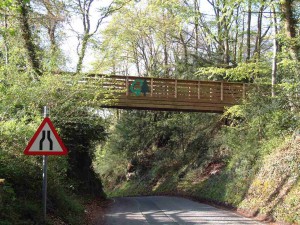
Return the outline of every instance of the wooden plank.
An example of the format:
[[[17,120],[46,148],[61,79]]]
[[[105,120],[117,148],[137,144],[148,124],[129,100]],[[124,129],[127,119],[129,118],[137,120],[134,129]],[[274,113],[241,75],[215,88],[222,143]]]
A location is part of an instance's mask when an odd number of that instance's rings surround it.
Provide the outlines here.
[[[121,102],[125,101],[132,102],[138,102],[143,103],[152,102],[164,102],[164,104],[168,104],[168,103],[176,105],[181,104],[197,105],[205,103],[215,104],[226,105],[232,105],[237,103],[238,102],[236,99],[230,100],[232,99],[224,99],[224,101],[223,102],[219,102],[214,100],[208,99],[204,99],[200,102],[194,102],[193,99],[185,100],[187,99],[178,99],[178,101],[167,101],[172,99],[163,98],[165,99],[162,99],[148,100],[146,101],[142,100],[138,100],[130,99],[130,100],[114,98],[108,98],[110,99],[114,99],[114,101],[118,101]]]
[[[196,88],[198,87],[198,83],[188,84],[189,83],[185,84],[187,83],[182,84],[178,83],[178,87],[189,88],[189,87]],[[204,87],[218,89],[220,88],[220,83],[212,85],[208,85],[204,84],[201,82],[201,85]]]
[[[149,110],[168,111],[176,111],[195,112],[206,112],[219,113],[223,113],[224,111],[224,109],[215,108],[205,107],[192,108],[188,107],[175,108],[171,106],[159,106],[159,107],[155,105],[153,106],[147,105],[149,106],[144,106],[136,105],[138,106],[132,105],[128,106],[124,105],[126,106],[105,106],[109,108],[129,109],[140,109]]]
[[[201,98],[200,102],[198,99],[189,99],[189,100],[182,98],[184,99],[166,98],[158,98],[141,96],[137,97],[135,96],[131,96],[127,98],[126,96],[121,96],[117,98],[115,98],[115,100],[122,101],[130,101],[149,102],[156,102],[156,101],[160,102],[164,102],[164,104],[171,103],[177,104],[175,103],[177,102],[181,103],[179,104],[186,102],[191,103],[195,105],[203,103],[210,103],[219,104],[223,105],[229,103],[230,103],[231,105],[232,101],[227,101],[225,98],[223,102],[220,102],[219,99],[208,99]]]
[[[161,90],[170,89],[175,89],[174,85],[176,84],[174,83],[175,84],[172,84],[168,85],[170,84],[166,85],[160,85],[154,84],[153,87],[154,91],[156,89],[163,89]]]
[[[149,106],[149,105],[153,106],[157,106],[157,107],[161,106],[165,106],[169,105],[173,107],[174,108],[185,108],[189,107],[192,108],[205,107],[209,108],[209,107],[213,108],[217,108],[222,109],[226,106],[232,106],[230,105],[223,105],[210,103],[204,103],[196,105],[192,104],[187,104],[189,103],[184,102],[180,104],[168,103],[170,104],[163,102],[146,102],[148,103],[142,102],[136,102],[127,101],[123,102],[116,102],[110,105],[129,105],[127,106],[134,105]]]
[[[123,88],[125,91],[126,87],[125,85],[124,85],[100,85],[104,88]],[[94,87],[98,87],[98,85],[93,85]],[[92,86],[91,84],[90,86]],[[129,86],[128,87],[129,89]]]
[[[150,88],[151,90],[151,96],[153,96],[153,78],[151,78]]]
[[[123,103],[130,104],[156,104],[160,105],[160,104],[164,105],[171,104],[175,106],[181,106],[186,105],[196,107],[200,105],[217,106],[222,107],[227,106],[231,106],[237,103],[228,101],[224,102],[221,102],[223,103],[212,101],[206,100],[202,102],[199,102],[196,104],[192,102],[186,101],[176,101],[178,102],[171,101],[173,102],[167,101],[148,101],[130,100],[121,100],[116,99],[112,100],[114,103],[115,104],[125,104]]]
[[[158,111],[168,111],[177,112],[195,112],[212,113],[221,113],[225,112],[218,109],[215,110],[211,109],[187,109],[181,108],[183,109],[165,108],[161,108],[153,107],[155,108],[145,107],[137,107],[129,106],[131,107],[125,106],[112,106],[102,105],[101,107],[107,108],[122,109],[126,110],[127,109],[145,110]]]
[[[222,104],[226,104],[226,99],[222,102],[218,99],[202,98],[199,100],[196,98],[187,99],[183,98],[179,99],[180,98],[174,99],[176,98],[171,98],[163,97],[165,98],[155,97],[157,98],[151,97],[147,98],[145,95],[145,97],[139,96],[140,97],[132,96],[127,97],[119,96],[121,97],[113,98],[122,101],[139,101],[143,102],[158,101],[163,101],[172,103],[181,102],[188,102],[196,105],[204,102],[210,102]],[[227,99],[230,100],[236,100],[234,99]]]
[[[208,111],[213,111],[222,112],[224,111],[224,107],[205,106],[204,105],[194,106],[178,106],[163,104],[164,105],[152,104],[129,104],[123,103],[125,104],[105,105],[108,107],[123,108],[121,107],[134,108],[138,108],[157,109],[163,109],[182,110],[201,111],[205,110]]]
[[[190,108],[197,107],[208,107],[219,108],[223,108],[226,106],[232,106],[232,104],[220,104],[208,103],[194,104],[186,102],[177,102],[177,104],[176,104],[169,102],[162,101],[162,102],[157,101],[155,102],[148,102],[130,101],[120,101],[122,102],[115,101],[112,105],[140,105],[149,106],[147,105],[156,106],[160,106],[171,105],[176,108],[181,107],[192,107]]]

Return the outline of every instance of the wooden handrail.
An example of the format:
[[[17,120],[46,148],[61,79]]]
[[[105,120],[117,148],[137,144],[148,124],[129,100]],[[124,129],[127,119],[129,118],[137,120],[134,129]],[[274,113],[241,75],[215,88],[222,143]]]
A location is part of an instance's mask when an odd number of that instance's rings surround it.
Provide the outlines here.
[[[144,79],[148,80],[155,79],[162,81],[176,81],[174,80],[181,81],[195,83],[199,82],[197,81],[199,80],[189,80],[183,79],[169,78],[165,78],[147,77],[131,76],[113,75],[102,75],[93,74],[85,76],[87,78],[106,78],[121,79],[125,80],[126,78],[131,79]],[[223,81],[213,81],[201,80],[201,83],[212,83],[210,84],[216,83],[220,83],[222,82],[228,84],[239,84],[241,85],[245,83],[237,82],[229,82],[225,80]]]

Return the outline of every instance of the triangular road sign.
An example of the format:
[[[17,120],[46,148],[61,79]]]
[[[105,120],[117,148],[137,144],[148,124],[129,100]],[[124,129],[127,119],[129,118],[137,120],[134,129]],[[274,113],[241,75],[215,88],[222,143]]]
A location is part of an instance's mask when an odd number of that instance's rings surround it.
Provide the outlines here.
[[[50,119],[46,117],[42,122],[41,124],[34,135],[29,142],[28,145],[24,151],[25,156],[26,155],[65,155],[68,153],[66,148],[58,134],[55,129]]]

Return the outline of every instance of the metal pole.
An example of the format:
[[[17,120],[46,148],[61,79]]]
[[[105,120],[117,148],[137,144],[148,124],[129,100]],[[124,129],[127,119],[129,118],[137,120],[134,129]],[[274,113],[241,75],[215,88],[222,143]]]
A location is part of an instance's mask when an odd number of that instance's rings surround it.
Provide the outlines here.
[[[46,220],[47,203],[47,156],[44,155],[43,158],[43,201],[42,199],[43,203],[43,216],[45,222]]]
[[[43,218],[44,222],[46,221],[47,203],[47,161],[48,157],[45,155],[43,155],[43,186],[42,193],[43,211]],[[44,118],[48,117],[49,116],[48,111],[49,110],[47,106],[44,106]]]

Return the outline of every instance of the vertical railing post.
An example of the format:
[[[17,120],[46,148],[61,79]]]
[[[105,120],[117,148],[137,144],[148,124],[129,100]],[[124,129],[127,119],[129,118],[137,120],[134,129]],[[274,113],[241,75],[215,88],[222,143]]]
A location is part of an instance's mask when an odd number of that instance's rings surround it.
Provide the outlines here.
[[[129,84],[128,77],[127,75],[125,79],[127,80],[125,80],[126,92],[126,96],[130,95],[129,94]]]
[[[223,100],[224,95],[223,97],[224,89],[223,81],[221,81],[221,101],[223,101]]]
[[[151,78],[151,82],[150,86],[151,92],[151,97],[153,97],[153,78]]]
[[[198,98],[199,100],[201,96],[200,95],[200,84],[201,84],[199,80],[198,82]]]
[[[175,79],[175,98],[177,98],[177,79]]]

